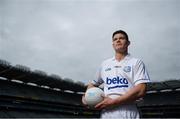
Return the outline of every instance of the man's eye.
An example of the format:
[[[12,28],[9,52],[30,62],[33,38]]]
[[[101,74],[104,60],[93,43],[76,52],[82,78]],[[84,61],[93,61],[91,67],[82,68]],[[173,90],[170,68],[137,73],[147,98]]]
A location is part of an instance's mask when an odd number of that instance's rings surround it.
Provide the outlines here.
[[[113,41],[116,41],[117,39],[118,38],[114,38]]]
[[[123,37],[119,38],[122,39],[123,39],[123,40],[127,38]]]

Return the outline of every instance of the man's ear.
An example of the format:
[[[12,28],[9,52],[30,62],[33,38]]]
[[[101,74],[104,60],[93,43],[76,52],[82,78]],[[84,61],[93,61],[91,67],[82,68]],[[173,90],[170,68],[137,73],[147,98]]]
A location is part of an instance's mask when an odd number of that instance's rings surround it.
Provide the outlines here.
[[[112,46],[114,46],[114,42],[112,42]]]
[[[128,47],[130,45],[130,41],[128,39]]]

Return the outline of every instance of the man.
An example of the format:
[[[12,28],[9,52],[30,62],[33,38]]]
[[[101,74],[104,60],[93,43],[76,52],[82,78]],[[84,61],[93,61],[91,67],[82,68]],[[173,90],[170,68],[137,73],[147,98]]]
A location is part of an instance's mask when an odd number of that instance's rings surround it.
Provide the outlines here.
[[[102,109],[101,119],[102,118],[133,118],[131,119],[139,118],[139,113],[135,104],[135,101],[140,98],[141,98],[145,95],[146,89],[146,83],[151,82],[144,64],[141,60],[134,58],[128,53],[128,47],[130,44],[127,33],[126,32],[122,30],[118,30],[113,33],[112,38],[112,44],[115,51],[115,56],[112,58],[106,60],[102,63],[98,73],[98,78],[94,80],[89,84],[88,83],[88,88],[101,85],[103,82],[104,84],[104,90],[105,96],[104,100],[95,106],[96,109]],[[86,105],[86,103],[83,95],[82,100],[83,104]]]

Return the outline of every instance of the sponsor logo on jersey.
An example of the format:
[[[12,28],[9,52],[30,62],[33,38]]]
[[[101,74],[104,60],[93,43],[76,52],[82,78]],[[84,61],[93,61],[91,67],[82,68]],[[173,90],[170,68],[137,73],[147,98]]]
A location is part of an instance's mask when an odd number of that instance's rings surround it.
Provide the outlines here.
[[[123,69],[124,72],[131,72],[131,66],[125,66]]]
[[[111,85],[114,84],[112,85],[116,84],[117,84],[117,85],[110,87],[108,87],[108,90],[116,88],[128,87],[128,80],[125,78],[121,78],[119,76],[112,78],[112,79],[107,77],[106,79],[106,83],[107,85]]]
[[[113,66],[116,68],[121,68],[121,66]]]
[[[110,71],[111,69],[112,68],[109,68],[105,69],[105,71]]]

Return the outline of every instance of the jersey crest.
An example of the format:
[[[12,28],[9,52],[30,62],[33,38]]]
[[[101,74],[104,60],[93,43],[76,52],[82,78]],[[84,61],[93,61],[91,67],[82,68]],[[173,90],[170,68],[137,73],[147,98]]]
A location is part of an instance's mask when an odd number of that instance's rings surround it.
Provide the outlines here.
[[[124,72],[131,72],[131,66],[125,66],[123,69]]]

